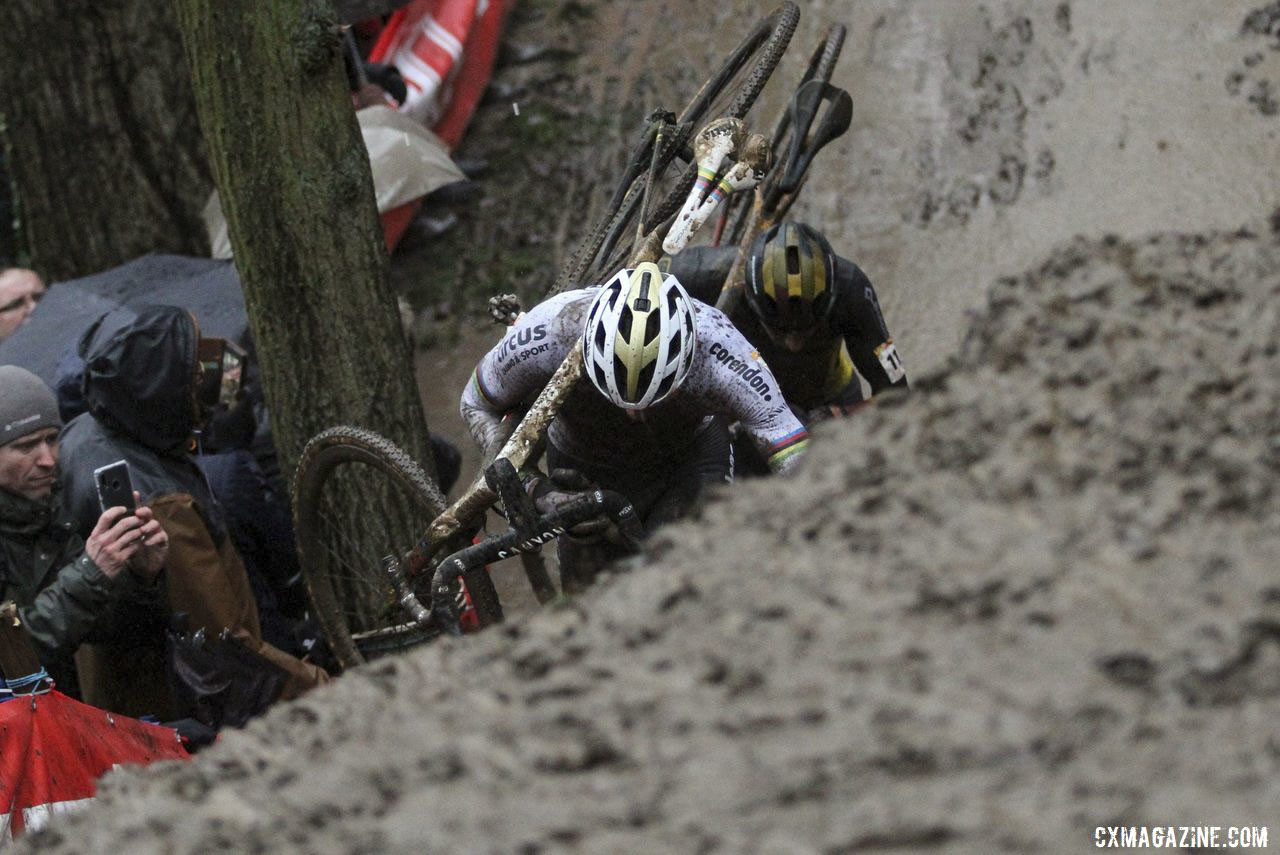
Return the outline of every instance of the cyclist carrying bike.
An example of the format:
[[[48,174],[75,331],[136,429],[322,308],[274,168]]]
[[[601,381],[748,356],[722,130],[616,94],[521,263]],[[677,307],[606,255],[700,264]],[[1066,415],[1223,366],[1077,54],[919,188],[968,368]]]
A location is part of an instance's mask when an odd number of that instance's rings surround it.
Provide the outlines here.
[[[744,295],[747,308],[734,307],[729,316],[774,371],[786,399],[807,422],[830,415],[846,415],[865,402],[859,373],[875,395],[888,388],[907,388],[906,373],[889,332],[871,282],[857,263],[835,254],[824,235],[802,222],[778,223],[758,235],[750,246]],[[735,247],[696,247],[680,253],[668,262],[670,271],[699,299],[713,303],[734,259]]]
[[[693,300],[677,280],[651,263],[622,270],[600,287],[558,293],[529,311],[479,363],[462,395],[460,410],[475,441],[484,449],[493,443],[504,416],[523,407],[541,390],[572,348],[582,347],[588,383],[578,383],[548,429],[547,465],[552,478],[528,472],[525,483],[540,513],[548,513],[592,482],[629,498],[648,530],[683,514],[704,485],[727,481],[733,474],[727,420],[738,421],[773,471],[791,467],[807,445],[807,431],[789,408],[770,369],[722,312]],[[587,583],[604,562],[627,551],[600,538],[561,537],[558,545],[563,585],[570,591]]]

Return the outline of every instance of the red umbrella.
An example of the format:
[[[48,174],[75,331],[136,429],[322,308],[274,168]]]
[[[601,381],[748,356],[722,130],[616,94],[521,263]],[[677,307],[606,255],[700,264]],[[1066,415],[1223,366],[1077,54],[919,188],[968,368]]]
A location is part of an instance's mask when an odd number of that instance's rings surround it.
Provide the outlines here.
[[[151,724],[83,704],[55,691],[34,695],[19,695],[0,704],[0,810],[0,846],[26,829],[43,827],[53,815],[81,808],[94,797],[97,777],[120,764],[147,764],[160,760],[186,760],[189,756],[172,728]]]

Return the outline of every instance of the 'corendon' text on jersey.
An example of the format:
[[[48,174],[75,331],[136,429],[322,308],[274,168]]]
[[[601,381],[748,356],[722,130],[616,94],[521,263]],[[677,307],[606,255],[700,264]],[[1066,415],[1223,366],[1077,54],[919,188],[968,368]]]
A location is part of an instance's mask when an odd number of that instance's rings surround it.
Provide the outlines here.
[[[737,358],[731,353],[720,342],[714,342],[709,349],[709,354],[725,365],[731,371],[746,380],[749,386],[767,401],[772,400],[770,387],[764,380],[759,377],[761,370],[759,366]]]

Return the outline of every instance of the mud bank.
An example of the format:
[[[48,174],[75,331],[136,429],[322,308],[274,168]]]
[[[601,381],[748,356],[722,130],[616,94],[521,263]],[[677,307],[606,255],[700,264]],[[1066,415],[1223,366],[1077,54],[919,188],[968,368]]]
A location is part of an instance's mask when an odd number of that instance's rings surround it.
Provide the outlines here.
[[[1280,797],[1280,518],[1275,476],[1280,459],[1280,246],[1271,224],[1261,222],[1233,233],[1071,241],[1030,272],[998,283],[953,365],[920,381],[917,390],[820,432],[811,457],[795,477],[739,485],[693,520],[658,533],[643,558],[574,604],[463,642],[440,644],[348,674],[337,684],[276,710],[189,765],[110,776],[94,809],[28,841],[39,851],[712,851],[843,852],[867,848],[1068,851],[1090,847],[1097,824],[1267,824]]]

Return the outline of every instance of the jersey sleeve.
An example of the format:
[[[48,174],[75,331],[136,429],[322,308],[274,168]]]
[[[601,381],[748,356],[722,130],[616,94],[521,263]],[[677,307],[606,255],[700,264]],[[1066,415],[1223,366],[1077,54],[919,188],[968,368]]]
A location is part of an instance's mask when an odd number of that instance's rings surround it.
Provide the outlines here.
[[[562,293],[545,301],[524,315],[478,363],[462,393],[460,404],[461,415],[479,448],[487,448],[497,434],[503,416],[537,394],[551,377],[581,337],[583,311],[595,289],[583,289]]]
[[[740,423],[773,471],[782,471],[794,466],[808,446],[808,433],[782,396],[778,382],[765,362],[723,313],[709,306],[698,306],[698,351],[686,382],[691,392],[700,398],[711,412],[721,413]]]
[[[855,263],[843,258],[837,258],[837,297],[832,319],[834,332],[843,338],[850,357],[856,369],[867,381],[874,395],[888,387],[907,387],[906,371],[886,324],[874,289],[867,275]]]

